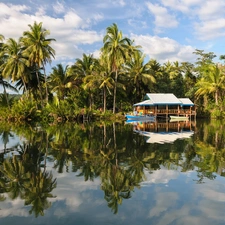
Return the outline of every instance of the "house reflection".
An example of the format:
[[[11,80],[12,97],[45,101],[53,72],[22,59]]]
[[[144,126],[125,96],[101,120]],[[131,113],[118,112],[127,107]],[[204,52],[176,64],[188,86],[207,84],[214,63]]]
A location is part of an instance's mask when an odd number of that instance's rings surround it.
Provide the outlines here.
[[[153,121],[155,122],[149,121],[137,121],[129,122],[134,125],[133,126],[133,131],[138,134],[146,137],[146,142],[149,143],[158,143],[162,144],[167,143],[172,143],[178,139],[184,139],[189,138],[194,134],[195,130],[195,125],[196,125],[195,121],[188,120],[186,121]]]

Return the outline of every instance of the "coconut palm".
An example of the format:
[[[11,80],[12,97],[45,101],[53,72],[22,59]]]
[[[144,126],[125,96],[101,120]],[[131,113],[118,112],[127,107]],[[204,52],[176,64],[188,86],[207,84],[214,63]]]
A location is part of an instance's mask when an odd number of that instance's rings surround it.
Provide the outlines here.
[[[38,173],[34,174],[31,176],[29,184],[25,185],[26,190],[25,197],[25,205],[32,205],[31,209],[29,212],[30,214],[34,213],[37,218],[40,215],[44,216],[44,210],[50,208],[51,204],[48,200],[48,198],[52,198],[54,197],[51,193],[54,188],[56,188],[56,179],[53,179],[53,177],[52,173],[39,171]]]
[[[9,103],[12,103],[13,98],[11,98],[11,102],[8,97],[9,97],[6,91],[6,89],[9,89],[13,91],[18,92],[16,88],[13,86],[0,75],[0,86],[4,87],[3,88],[3,93],[5,94],[1,96],[1,101],[0,99],[1,105],[6,105],[4,104],[5,102],[7,107],[8,105],[8,108],[11,104]]]
[[[218,103],[222,96],[221,95],[223,89],[224,91],[225,87],[224,83],[225,79],[225,74],[222,68],[217,65],[211,64],[213,65],[209,65],[206,70],[208,72],[203,73],[203,75],[200,80],[196,83],[197,90],[195,93],[196,97],[205,96],[212,94],[214,95],[215,104],[218,105]]]
[[[102,89],[103,93],[103,111],[105,114],[106,109],[107,93],[107,91],[111,94],[110,88],[111,89],[113,88],[114,80],[110,77],[111,73],[109,69],[108,64],[107,58],[102,55],[100,59],[96,62],[95,68],[91,75],[86,76],[84,79],[84,83],[85,83],[84,87],[87,88],[93,88]]]
[[[39,89],[39,85],[36,74],[38,74],[38,78],[41,85],[41,90],[43,90],[44,78],[44,76],[39,69],[39,71],[36,71],[36,68],[33,66],[28,68],[28,76],[26,78],[26,83],[25,83],[27,91],[29,94],[30,97],[32,95],[37,102],[40,98],[41,100],[41,93]],[[19,89],[20,90],[24,90],[24,85],[21,79],[19,79],[16,84],[15,87]]]
[[[27,78],[25,77],[28,75],[27,73],[26,58],[23,57],[22,52],[21,46],[19,42],[12,38],[9,38],[5,44],[3,45],[2,49],[4,56],[4,61],[0,68],[2,71],[2,77],[11,79],[12,82],[14,82],[20,79],[22,79],[22,81],[24,85],[25,93],[26,91],[26,85],[25,83]]]
[[[129,51],[133,49],[131,48],[132,44],[132,41],[128,38],[124,38],[122,32],[118,30],[117,26],[114,22],[111,26],[107,27],[106,31],[106,35],[104,36],[103,41],[104,45],[102,49],[103,53],[106,54],[110,63],[110,67],[111,71],[115,74],[114,83],[113,105],[113,113],[115,113],[116,106],[116,102],[117,82],[118,78],[119,70],[121,66],[126,60],[129,56]]]
[[[3,163],[4,164],[0,167],[0,171],[4,174],[6,180],[5,181],[6,191],[9,192],[9,196],[13,199],[15,199],[18,197],[23,197],[24,195],[24,189],[25,183],[29,183],[29,179],[30,175],[29,172],[27,172],[23,163],[17,156],[12,156],[14,157],[10,159],[6,159]]]
[[[48,81],[49,85],[50,83],[51,91],[57,93],[57,95],[60,100],[64,100],[64,99],[67,94],[68,90],[72,88],[73,86],[73,84],[74,76],[68,73],[68,68],[69,68],[68,64],[64,69],[62,64],[57,64],[57,66],[53,67],[53,70],[49,77]]]
[[[86,76],[91,75],[92,75],[96,61],[96,59],[92,56],[94,55],[89,55],[83,54],[83,55],[82,59],[76,59],[76,63],[72,66],[71,70],[75,77],[76,82],[80,80],[80,82],[83,82],[83,80]],[[92,97],[93,98],[91,90],[87,85],[86,87],[88,92],[89,98],[89,105],[90,109],[92,109],[93,101]]]
[[[33,26],[29,24],[28,27],[29,25],[30,30],[23,33],[23,37],[21,39],[24,49],[24,55],[28,58],[29,62],[29,66],[34,66],[38,69],[36,69],[37,73],[36,74],[39,85],[40,92],[41,92],[41,88],[39,79],[38,74],[38,72],[42,67],[44,71],[45,82],[46,96],[46,102],[48,102],[48,97],[47,80],[46,76],[45,67],[46,63],[51,63],[52,59],[55,55],[55,51],[50,45],[52,41],[56,40],[52,38],[46,38],[50,33],[49,31],[42,27],[42,23],[40,22],[41,23],[34,22]]]
[[[155,78],[151,73],[150,67],[148,63],[144,63],[145,55],[139,51],[137,51],[133,54],[133,58],[126,64],[127,66],[127,71],[130,76],[130,78],[132,82],[135,86],[136,96],[136,100],[142,98],[141,94],[141,90],[143,85],[148,85],[150,88],[154,82],[155,84]]]

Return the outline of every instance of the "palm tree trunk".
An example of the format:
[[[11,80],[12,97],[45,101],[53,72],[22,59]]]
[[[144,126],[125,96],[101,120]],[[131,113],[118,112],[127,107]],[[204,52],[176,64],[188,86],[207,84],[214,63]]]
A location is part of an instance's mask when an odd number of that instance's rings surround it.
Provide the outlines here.
[[[46,71],[43,63],[42,62],[44,73],[45,84],[46,98],[46,105],[48,102],[48,93],[47,80]]]
[[[116,103],[116,99],[117,85],[118,74],[118,70],[116,70],[115,73],[115,84],[114,89],[113,104],[113,114],[115,114]]]
[[[41,104],[43,108],[43,97],[41,92],[40,79],[39,81],[38,71],[36,71],[36,75],[38,83],[39,93],[40,91]]]
[[[4,90],[4,94],[6,99],[8,108],[9,108],[9,101],[6,90],[4,83],[3,82],[3,86],[2,84]]]
[[[106,108],[106,88],[104,85],[103,92],[103,111],[105,114]]]
[[[116,130],[115,121],[113,124],[113,132],[114,146],[115,157],[116,163],[116,169],[118,166],[118,160],[117,155],[118,157],[117,152],[117,147],[116,134]]]
[[[216,90],[215,95],[215,102],[217,106],[218,104],[218,90]]]
[[[28,95],[28,94],[25,81],[24,80],[23,75],[21,78],[23,83],[26,95],[27,97]]]

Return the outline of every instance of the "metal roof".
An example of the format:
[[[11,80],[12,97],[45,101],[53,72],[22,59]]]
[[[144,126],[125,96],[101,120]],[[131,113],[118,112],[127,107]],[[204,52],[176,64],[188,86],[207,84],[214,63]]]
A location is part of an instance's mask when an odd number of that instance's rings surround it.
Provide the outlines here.
[[[169,105],[173,104],[178,105],[176,104],[181,104],[181,102],[179,100],[174,94],[170,93],[149,93],[145,95],[152,101],[154,105],[163,104],[171,104]]]
[[[179,98],[179,99],[182,103],[182,105],[193,106],[194,106],[194,103],[188,98]]]
[[[174,94],[170,93],[147,93],[145,97],[145,99],[148,98],[148,99],[138,103],[137,103],[132,106],[142,106],[159,105],[181,105],[191,106],[195,104],[188,98],[177,98]]]
[[[134,106],[141,106],[150,105],[154,105],[152,101],[150,100],[147,100],[134,104]]]

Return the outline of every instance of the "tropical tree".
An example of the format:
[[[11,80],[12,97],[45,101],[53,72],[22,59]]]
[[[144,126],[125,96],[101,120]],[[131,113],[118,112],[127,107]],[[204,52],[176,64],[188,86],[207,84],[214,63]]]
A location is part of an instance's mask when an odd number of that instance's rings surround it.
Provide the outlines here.
[[[48,200],[48,198],[52,198],[54,197],[51,193],[54,188],[56,188],[56,179],[54,179],[52,173],[39,171],[38,173],[34,174],[31,176],[29,184],[26,185],[25,201],[25,205],[32,205],[32,207],[30,211],[29,212],[30,214],[34,213],[37,218],[40,215],[44,216],[44,210],[50,208],[51,204]]]
[[[27,72],[28,74],[28,76],[26,76],[26,87],[28,94],[31,98],[32,95],[36,101],[37,102],[42,98],[41,93],[39,89],[39,83],[37,82],[40,82],[41,86],[43,86],[44,80],[44,76],[41,72],[41,70],[37,71],[36,72],[36,68],[33,66],[31,67],[29,67]],[[21,79],[19,79],[16,84],[15,87],[19,89],[17,90],[24,90],[24,85]],[[35,75],[38,74],[38,76]],[[38,81],[37,79],[38,77]]]
[[[155,85],[152,88],[151,92],[167,92],[166,90],[168,89],[169,79],[168,75],[164,72],[164,70],[158,61],[154,59],[150,59],[152,60],[149,60],[148,64],[150,68],[150,73],[154,78],[155,76],[156,81]]]
[[[197,89],[198,90],[194,93],[197,97],[202,96],[206,96],[212,94],[214,95],[215,104],[218,105],[219,101],[219,99],[220,101],[222,96],[221,94],[222,92],[225,88],[224,82],[225,80],[225,74],[222,68],[218,65],[215,65],[211,64],[213,65],[209,65],[203,74],[201,79],[197,81],[196,85]]]
[[[9,38],[5,44],[3,46],[3,52],[5,59],[3,64],[1,65],[2,73],[3,78],[7,78],[11,79],[12,82],[14,82],[20,79],[22,80],[25,91],[26,92],[27,91],[26,86],[26,76],[28,75],[27,73],[26,58],[23,56],[22,51],[21,44],[14,39],[13,38]]]
[[[104,45],[102,49],[102,52],[107,55],[108,59],[110,63],[110,67],[111,71],[115,74],[114,83],[113,105],[113,113],[115,113],[116,105],[116,99],[117,85],[119,70],[121,66],[129,57],[129,53],[135,49],[131,49],[132,43],[132,42],[129,38],[123,37],[122,31],[119,31],[117,26],[114,22],[111,26],[107,27],[106,31],[106,35],[104,36],[103,41]]]
[[[108,66],[108,62],[107,57],[106,58],[103,54],[100,59],[96,61],[95,68],[92,73],[91,75],[87,75],[84,79],[84,83],[85,83],[84,87],[89,88],[97,87],[97,89],[101,89],[103,92],[103,111],[105,114],[106,109],[107,97],[107,90],[110,95],[111,93],[111,91],[110,91],[113,87],[114,81],[111,76],[111,73]]]
[[[7,105],[9,108],[10,104],[10,101],[12,104],[12,101],[9,100],[9,97],[6,91],[6,89],[9,89],[13,91],[18,92],[16,88],[7,81],[0,75],[0,86],[4,87],[3,88],[3,93],[5,94],[1,96],[1,100],[0,101],[2,106],[5,105],[4,103],[6,103],[6,107]],[[13,98],[10,99],[13,100]]]
[[[195,69],[193,64],[188,62],[182,62],[181,64],[182,70],[184,74],[184,86],[185,84],[184,91],[186,96],[190,98],[193,98],[194,96],[194,89],[197,79],[196,74],[194,70]]]
[[[41,91],[40,80],[39,82],[38,72],[42,67],[44,71],[45,82],[46,98],[46,102],[48,102],[48,94],[47,81],[45,67],[46,63],[51,63],[52,59],[55,55],[55,50],[49,45],[56,39],[50,38],[46,38],[50,33],[50,31],[42,27],[42,22],[38,23],[34,22],[33,26],[29,24],[28,27],[29,25],[30,30],[23,33],[23,37],[21,39],[22,44],[24,49],[23,54],[28,58],[29,66],[33,66],[36,67],[36,74],[39,85],[39,89],[41,93]]]
[[[182,66],[180,65],[178,61],[176,61],[172,63],[170,62],[168,62],[163,65],[163,67],[165,71],[168,75],[170,80],[170,88],[171,92],[172,92],[178,97],[182,97],[185,95],[184,90],[184,83]],[[180,88],[177,88],[178,87]]]
[[[64,100],[64,99],[67,94],[68,90],[72,88],[73,86],[73,84],[74,76],[68,73],[68,64],[64,69],[62,64],[57,64],[57,66],[53,67],[53,70],[48,79],[49,86],[51,87],[51,91],[57,93],[57,95],[60,100]]]
[[[72,66],[71,70],[72,72],[75,76],[75,80],[76,82],[80,80],[81,84],[83,84],[83,79],[87,76],[92,75],[93,71],[95,66],[96,60],[93,56],[94,55],[89,55],[83,54],[83,55],[82,59],[76,59],[76,63]],[[83,88],[86,88],[88,93],[89,99],[89,105],[90,109],[92,109],[93,101],[92,88],[88,85]]]
[[[5,184],[6,190],[9,194],[9,195],[12,199],[16,199],[18,197],[24,197],[24,193],[25,193],[24,187],[27,182],[27,184],[29,183],[30,173],[26,171],[26,169],[23,163],[17,156],[13,156],[13,158],[7,159],[2,163],[4,164],[0,167],[0,171],[4,174],[5,178]]]
[[[142,99],[143,96],[141,96],[142,94],[141,92],[143,85],[148,85],[146,86],[151,87],[154,82],[155,84],[155,78],[151,73],[150,66],[148,63],[144,63],[145,57],[145,56],[142,52],[138,51],[135,51],[131,60],[127,62],[126,67],[127,65],[127,72],[130,76],[130,78],[133,84],[135,85],[136,99]]]

